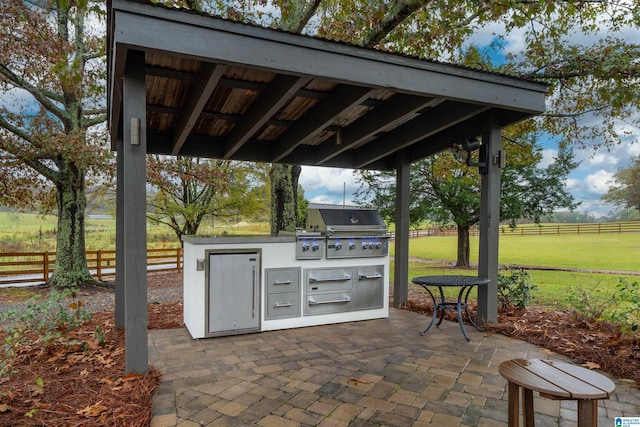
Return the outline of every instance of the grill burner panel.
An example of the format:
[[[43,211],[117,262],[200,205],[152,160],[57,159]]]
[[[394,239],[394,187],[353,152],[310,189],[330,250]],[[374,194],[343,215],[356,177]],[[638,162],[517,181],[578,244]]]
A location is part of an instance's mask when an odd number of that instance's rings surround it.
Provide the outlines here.
[[[321,258],[323,254],[328,258],[347,258],[380,257],[387,256],[389,240],[385,223],[376,210],[343,209],[313,209],[308,212],[307,232],[298,234],[296,252],[296,259]],[[313,246],[314,241],[321,242],[314,251]],[[321,247],[326,244],[326,251]]]

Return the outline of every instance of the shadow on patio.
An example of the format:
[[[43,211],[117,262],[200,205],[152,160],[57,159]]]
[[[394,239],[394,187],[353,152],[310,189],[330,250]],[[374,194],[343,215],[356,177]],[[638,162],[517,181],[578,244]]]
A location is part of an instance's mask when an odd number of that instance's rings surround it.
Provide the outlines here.
[[[502,361],[514,358],[536,358],[569,361],[564,357],[521,341],[468,328],[471,341],[466,343],[456,323],[446,322],[423,337],[418,335],[430,318],[412,312],[390,308],[390,318],[199,340],[192,340],[186,329],[150,331],[150,362],[163,373],[162,382],[152,408],[152,426],[248,426],[252,425],[282,427],[303,425],[318,426],[506,426],[507,416],[506,382],[498,373],[498,366]],[[640,416],[640,395],[627,384],[616,380],[616,392],[612,398],[599,403],[600,426],[613,426],[615,416]],[[537,426],[575,426],[576,401],[554,401],[540,398],[534,393]]]

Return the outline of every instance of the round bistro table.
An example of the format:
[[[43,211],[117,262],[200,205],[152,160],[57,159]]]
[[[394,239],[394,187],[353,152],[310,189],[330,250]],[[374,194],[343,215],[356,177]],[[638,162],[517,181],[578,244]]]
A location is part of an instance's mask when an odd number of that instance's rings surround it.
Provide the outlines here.
[[[489,284],[490,280],[484,277],[459,275],[439,275],[437,276],[420,276],[412,279],[412,283],[422,286],[432,298],[434,309],[433,315],[430,324],[419,334],[422,336],[428,332],[435,322],[437,316],[437,312],[440,311],[440,318],[436,326],[439,327],[444,318],[445,310],[450,309],[456,309],[458,322],[463,335],[467,341],[471,341],[464,327],[462,315],[463,308],[470,323],[478,330],[482,330],[472,318],[469,314],[467,306],[468,297],[474,286],[485,286]],[[443,288],[452,287],[460,288],[456,301],[447,301],[445,297]],[[437,300],[430,288],[431,287],[437,287],[439,291],[440,301]]]

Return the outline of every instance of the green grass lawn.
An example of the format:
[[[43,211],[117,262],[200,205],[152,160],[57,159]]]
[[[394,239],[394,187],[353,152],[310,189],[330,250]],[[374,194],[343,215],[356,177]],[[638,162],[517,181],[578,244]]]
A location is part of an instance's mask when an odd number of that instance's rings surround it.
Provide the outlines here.
[[[512,264],[536,266],[577,268],[597,270],[609,270],[640,271],[640,235],[636,233],[623,233],[619,234],[550,235],[534,236],[512,236],[500,238],[499,243],[499,263],[504,264]],[[409,245],[410,255],[424,259],[447,260],[455,261],[457,239],[452,237],[429,237],[427,238],[411,239]],[[479,238],[470,238],[471,263],[477,263]]]
[[[538,236],[513,236],[500,238],[499,262],[503,264],[600,270],[640,271],[640,236],[636,233],[621,234]],[[614,292],[622,277],[632,282],[640,281],[640,276],[551,270],[542,270],[530,269],[529,273],[538,290],[534,292],[534,304],[549,307],[567,308],[570,304],[569,297],[582,290],[610,295]],[[456,269],[448,265],[456,259],[457,239],[450,237],[430,237],[410,240],[409,247],[410,256],[427,260],[444,260],[450,262],[409,262],[409,277],[424,275],[451,274],[477,274],[476,269]],[[471,264],[477,263],[478,238],[471,238]]]

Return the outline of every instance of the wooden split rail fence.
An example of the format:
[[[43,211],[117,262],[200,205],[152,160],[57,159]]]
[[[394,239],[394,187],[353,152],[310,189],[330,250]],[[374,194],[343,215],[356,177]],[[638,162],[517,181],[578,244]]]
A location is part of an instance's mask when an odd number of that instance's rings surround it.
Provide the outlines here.
[[[15,285],[29,283],[47,283],[55,263],[55,252],[39,252],[37,253],[0,253],[0,285]],[[167,271],[171,270],[182,271],[183,248],[165,248],[161,249],[147,249],[147,269],[155,271]],[[87,261],[88,267],[93,276],[99,280],[114,276],[116,264],[115,250],[100,250],[98,251],[87,251]]]
[[[512,228],[506,225],[500,227],[500,236],[556,235],[581,234],[596,234],[615,233],[640,232],[640,221],[628,221],[626,222],[604,223],[570,224],[547,224],[523,226]],[[430,237],[453,237],[457,236],[457,228],[433,227],[431,228],[409,230],[409,238]],[[475,237],[479,236],[479,229],[476,227],[472,227],[469,233],[471,237]],[[396,235],[391,232],[392,238]]]

